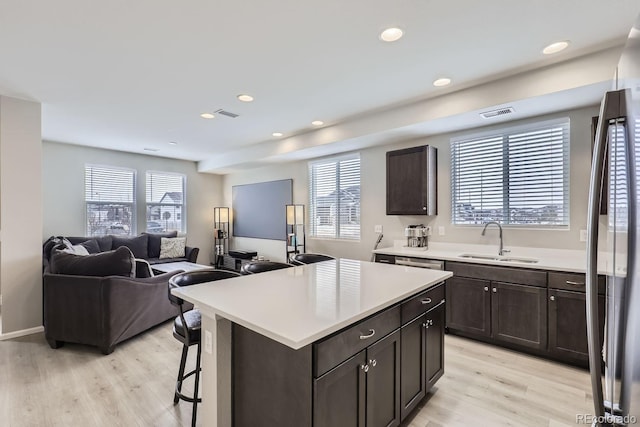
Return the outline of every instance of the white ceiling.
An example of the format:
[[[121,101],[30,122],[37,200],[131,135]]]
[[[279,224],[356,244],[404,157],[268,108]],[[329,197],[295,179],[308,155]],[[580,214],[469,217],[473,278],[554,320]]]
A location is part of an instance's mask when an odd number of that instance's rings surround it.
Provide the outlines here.
[[[199,161],[200,171],[223,173],[251,165],[309,157],[484,124],[476,113],[491,106],[517,104],[515,118],[596,103],[613,73],[619,50],[640,11],[639,0],[486,0],[327,0],[319,2],[300,0],[168,1],[0,0],[0,94],[39,101],[43,112],[43,139],[47,140]],[[406,35],[396,43],[382,43],[378,38],[379,31],[392,25],[402,28]],[[543,46],[558,40],[571,40],[568,50],[548,57],[541,54]],[[201,119],[199,114],[221,108],[239,114],[238,118]],[[453,84],[445,88],[433,88],[432,81],[441,76],[451,77]],[[235,97],[242,92],[256,97],[253,103],[240,103]],[[327,124],[321,129],[312,129],[310,122],[319,118]],[[281,139],[270,136],[276,130],[285,133]]]

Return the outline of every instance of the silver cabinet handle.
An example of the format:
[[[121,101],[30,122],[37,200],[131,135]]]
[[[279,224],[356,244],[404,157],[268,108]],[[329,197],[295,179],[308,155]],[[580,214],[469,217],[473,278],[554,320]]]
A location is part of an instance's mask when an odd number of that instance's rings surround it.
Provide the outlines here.
[[[422,209],[426,211],[427,209],[427,208],[425,205]]]
[[[363,364],[365,365],[361,365],[361,368],[365,373],[368,372],[369,368],[369,365],[367,364]]]
[[[370,359],[369,361],[369,365],[370,363],[372,367],[375,367],[377,364],[377,360],[375,359]]]
[[[492,292],[495,293],[497,293],[497,288],[493,287],[495,288],[492,288]]]
[[[427,298],[422,300],[421,299],[421,303],[424,305],[429,304],[432,302],[431,298]]]
[[[378,259],[377,262],[382,263],[391,263],[390,260],[384,259]]]
[[[371,332],[367,335],[361,335],[358,337],[362,340],[370,338],[374,336],[375,335],[375,331],[374,329],[370,329],[369,332]]]
[[[551,295],[553,296],[550,296],[550,300],[553,301],[555,301],[555,296]]]
[[[586,283],[573,281],[567,280],[566,279],[566,283],[567,285],[576,286],[584,286],[585,284]]]
[[[485,286],[484,289],[485,292],[488,292],[489,291],[489,287],[487,286]]]

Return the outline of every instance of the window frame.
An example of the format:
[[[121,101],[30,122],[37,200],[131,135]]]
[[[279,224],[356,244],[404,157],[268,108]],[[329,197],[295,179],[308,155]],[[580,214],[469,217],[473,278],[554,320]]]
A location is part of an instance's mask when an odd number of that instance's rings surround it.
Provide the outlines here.
[[[89,222],[89,205],[115,205],[119,204],[125,206],[130,206],[131,218],[128,233],[117,233],[120,234],[130,236],[135,236],[137,233],[137,201],[136,197],[137,179],[137,170],[129,168],[109,165],[100,164],[86,163],[84,169],[84,213],[85,235],[88,237],[97,237],[115,233],[94,234],[90,231]],[[87,200],[87,173],[89,168],[99,168],[107,170],[131,173],[132,182],[131,186],[132,190],[131,198],[131,202],[94,201],[92,200]]]
[[[500,210],[502,210],[502,220],[498,221],[503,227],[523,229],[537,229],[569,230],[571,221],[570,202],[570,183],[571,120],[568,116],[548,120],[534,121],[528,123],[500,128],[458,136],[450,139],[450,154],[451,168],[450,172],[451,186],[450,190],[451,202],[451,214],[450,218],[452,226],[469,227],[478,227],[494,219],[484,219],[480,218],[474,222],[461,222],[460,218],[456,218],[456,205],[460,203],[456,199],[456,192],[458,188],[456,177],[459,172],[454,145],[463,142],[470,142],[474,140],[486,140],[492,138],[502,138],[501,144],[503,153],[502,170],[502,178],[501,183],[503,191],[503,201]],[[504,149],[510,144],[510,139],[517,135],[525,134],[552,128],[561,126],[563,130],[562,155],[562,180],[563,184],[562,193],[563,223],[556,224],[542,223],[513,223],[509,221],[510,215],[506,213],[505,209],[510,209],[513,197],[510,193],[509,179],[512,165],[508,160],[509,151]]]
[[[186,234],[187,230],[187,220],[186,222],[187,214],[186,208],[187,186],[187,177],[185,174],[177,172],[172,172],[153,170],[145,170],[145,184],[144,188],[145,198],[145,207],[144,211],[145,221],[145,232],[150,232],[148,229],[148,225],[150,221],[162,221],[162,217],[158,220],[153,219],[149,219],[149,209],[153,207],[160,206],[174,207],[179,206],[181,207],[177,217],[179,218],[181,229],[176,231],[180,234]],[[179,204],[175,203],[171,203],[149,202],[148,200],[149,196],[147,192],[148,191],[149,179],[150,175],[176,176],[181,178],[182,184],[182,203]],[[158,231],[156,232],[167,232],[168,230]]]
[[[357,242],[361,240],[362,234],[362,225],[361,208],[362,198],[361,194],[362,186],[362,166],[360,152],[341,155],[308,161],[309,197],[309,234],[311,238],[337,241],[342,240],[352,242]],[[335,221],[333,225],[333,236],[322,235],[318,235],[317,226],[322,224],[315,224],[316,218],[316,213],[319,208],[317,205],[317,197],[323,197],[314,195],[316,180],[314,174],[314,168],[320,165],[336,164],[336,180],[334,192],[340,188],[340,175],[339,168],[340,162],[356,160],[358,161],[358,183],[359,191],[356,210],[355,214],[357,218],[357,236],[348,236],[341,232],[342,224],[340,214],[334,215]],[[339,199],[336,209],[339,213],[342,209]],[[348,209],[350,218],[353,213],[354,205]],[[331,215],[331,207],[323,207],[324,210],[329,209],[329,218]]]

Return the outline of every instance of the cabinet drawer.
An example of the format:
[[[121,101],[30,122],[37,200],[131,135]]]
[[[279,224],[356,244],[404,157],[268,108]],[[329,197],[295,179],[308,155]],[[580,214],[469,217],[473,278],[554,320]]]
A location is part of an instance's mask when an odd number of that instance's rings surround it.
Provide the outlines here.
[[[586,275],[577,273],[569,273],[549,272],[549,288],[571,290],[576,291],[585,292]],[[598,276],[598,294],[605,294],[606,276]]]
[[[396,329],[400,327],[400,306],[394,306],[372,317],[365,319],[357,324],[349,327],[322,341],[314,344],[314,357],[315,361],[314,376],[319,377],[348,358],[377,341]]]
[[[446,262],[446,270],[453,272],[454,276],[464,277],[520,284],[543,287],[547,287],[547,272],[540,270],[533,270],[518,268],[514,268],[476,264],[453,262]]]
[[[401,306],[401,320],[403,325],[420,315],[434,307],[445,299],[445,295],[444,282],[419,294],[405,302]]]
[[[393,264],[395,264],[395,257],[394,255],[380,254],[376,253],[378,254],[375,254],[375,262]]]

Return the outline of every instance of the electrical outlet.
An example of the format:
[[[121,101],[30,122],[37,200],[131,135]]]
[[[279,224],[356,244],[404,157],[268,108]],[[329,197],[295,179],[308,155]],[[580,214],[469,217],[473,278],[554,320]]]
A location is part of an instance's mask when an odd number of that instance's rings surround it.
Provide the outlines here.
[[[377,233],[382,233],[383,231],[383,226],[381,225],[375,225],[374,228],[374,232]]]
[[[207,330],[205,330],[205,334],[204,349],[206,353],[211,354],[212,354],[212,335],[211,331]]]
[[[586,242],[587,240],[587,230],[580,230],[580,241],[582,242]]]
[[[444,236],[445,234],[445,227],[443,226],[439,226],[438,229],[438,233],[440,236]]]

